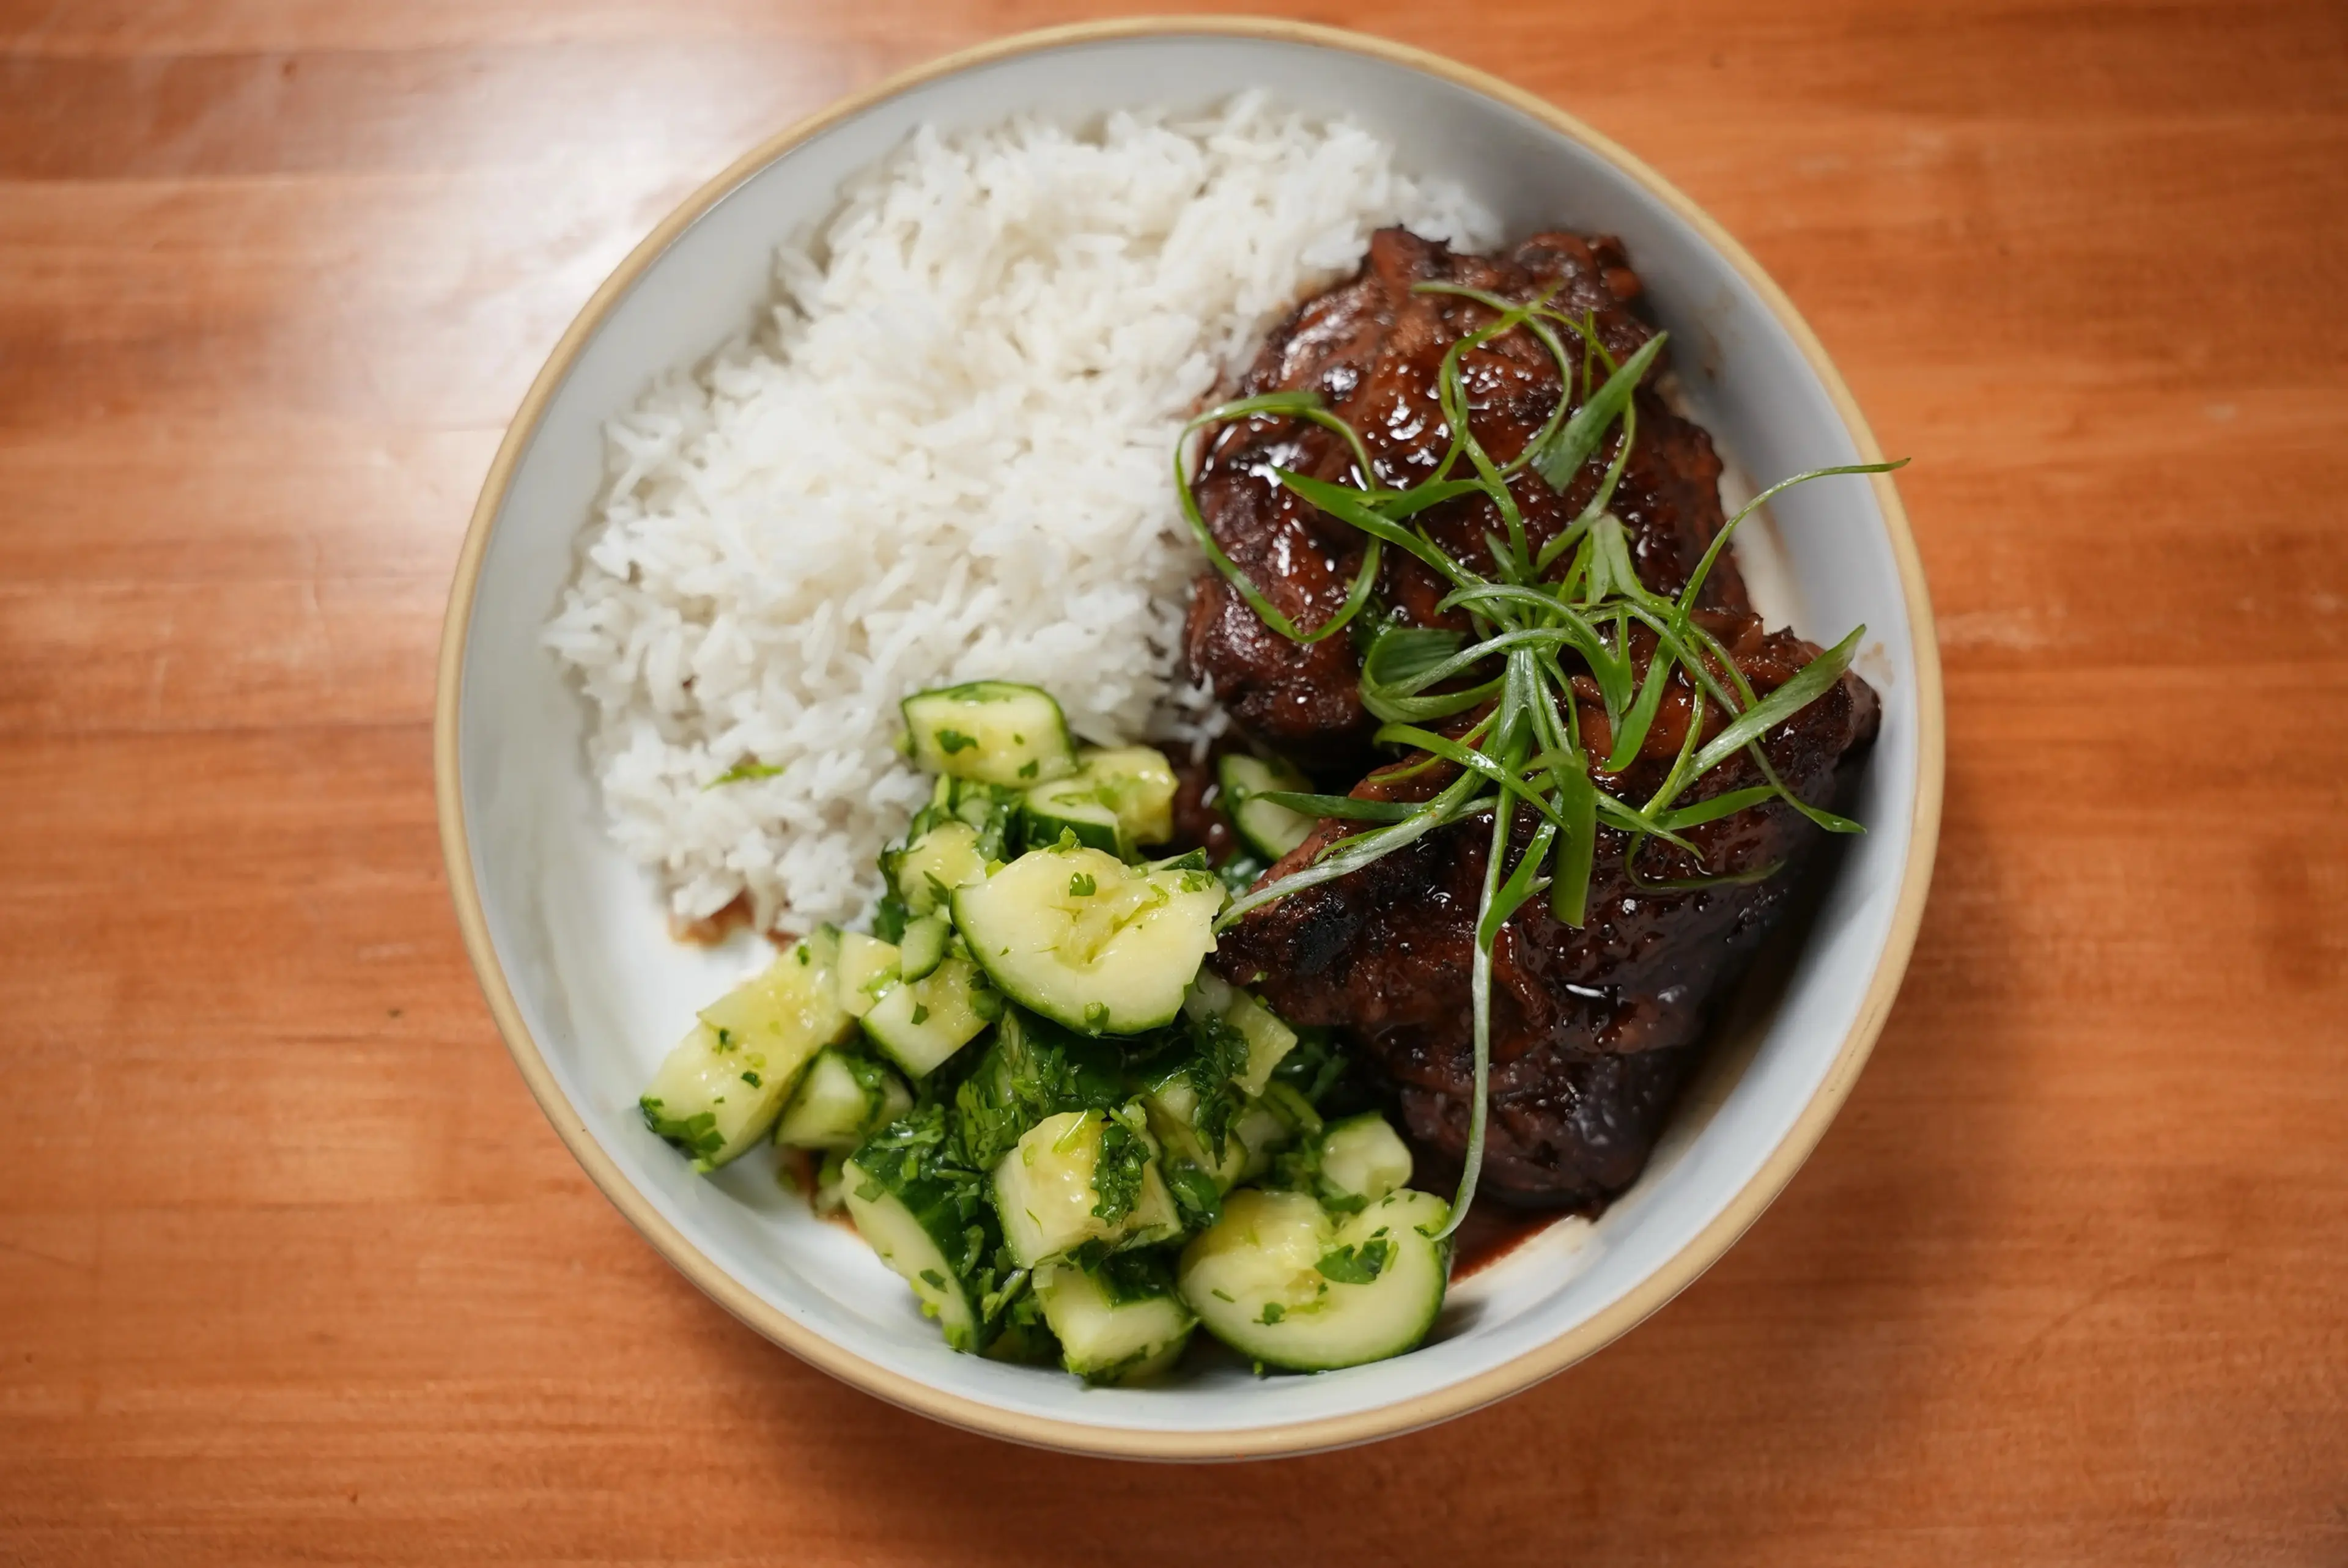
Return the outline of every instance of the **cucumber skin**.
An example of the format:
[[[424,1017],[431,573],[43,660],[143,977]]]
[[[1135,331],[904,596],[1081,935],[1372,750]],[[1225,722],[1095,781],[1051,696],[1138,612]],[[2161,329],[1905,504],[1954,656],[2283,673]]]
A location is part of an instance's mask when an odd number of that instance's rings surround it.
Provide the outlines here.
[[[767,1136],[791,1097],[805,1066],[820,1050],[846,1040],[854,1022],[837,1003],[832,959],[838,952],[836,934],[822,929],[780,953],[769,966],[705,1009],[694,1029],[665,1056],[638,1101],[648,1129],[685,1153],[697,1172],[705,1173],[738,1157]]]
[[[1066,776],[1076,770],[1075,747],[1058,702],[1041,688],[1004,682],[979,682],[913,693],[900,704],[914,761],[932,773],[1002,786],[1023,786]],[[974,733],[998,723],[1019,723],[1022,741],[1014,744],[1008,733],[994,744]],[[944,732],[956,730],[958,722],[972,727],[959,733],[971,743],[946,750]],[[1001,710],[1014,705],[1023,710],[1004,718]]]
[[[1109,817],[1106,822],[1081,814],[1064,804],[1043,801],[1043,791],[1053,786],[1045,786],[1030,793],[1018,810],[1022,841],[1031,846],[1048,847],[1057,843],[1064,833],[1072,835],[1080,845],[1126,859],[1129,858],[1128,844],[1114,814],[1106,807],[1092,808]]]
[[[1062,1112],[1035,1123],[994,1167],[988,1189],[1012,1256],[1027,1268],[1055,1263],[1088,1246],[1113,1251],[1173,1239],[1182,1231],[1179,1214],[1146,1132],[1135,1126],[1143,1117],[1097,1111]],[[1140,1138],[1146,1155],[1133,1204],[1118,1221],[1101,1220],[1097,1214],[1097,1180],[1104,1139],[1117,1126],[1129,1138]]]
[[[1024,843],[1030,848],[1050,847],[1065,832],[1073,834],[1080,844],[1128,861],[1138,859],[1140,845],[1162,844],[1172,835],[1172,803],[1178,784],[1164,753],[1148,746],[1086,751],[1075,775],[1029,788],[1022,798],[1020,815]]]
[[[1019,909],[994,907],[1004,897],[999,878],[1011,872],[1051,879],[1039,871],[1020,871],[1042,855],[1074,861],[1079,856],[1046,849],[1033,851],[983,880],[953,889],[951,904],[955,925],[994,987],[1010,999],[1066,1028],[1088,1036],[1141,1034],[1172,1022],[1179,1015],[1189,983],[1214,945],[1210,922],[1227,896],[1208,872],[1131,870],[1104,854],[1098,861],[1078,862],[1077,869],[1095,876],[1097,886],[1106,886],[1107,877],[1140,876],[1175,898],[1194,898],[1211,889],[1215,897],[1196,935],[1204,938],[1173,984],[1153,974],[1147,982],[1164,990],[1164,998],[1115,1002],[1097,995],[1058,995],[1046,986],[1059,978],[1040,963],[1032,973],[1001,926],[1019,919]],[[1195,889],[1188,885],[1194,876],[1205,885]]]
[[[1389,1194],[1407,1187],[1414,1163],[1407,1145],[1380,1112],[1367,1112],[1328,1125],[1320,1135],[1318,1189],[1325,1204],[1334,1209],[1341,1204],[1357,1209],[1383,1200]]]
[[[1311,783],[1285,764],[1272,764],[1241,753],[1227,753],[1218,764],[1217,774],[1225,815],[1241,838],[1268,860],[1276,862],[1303,841],[1313,828],[1313,819],[1268,803],[1259,805],[1251,797],[1268,790],[1309,791]]]
[[[1245,1250],[1261,1218],[1286,1223],[1303,1204],[1319,1213],[1319,1204],[1303,1194],[1244,1191],[1232,1194],[1222,1220],[1186,1246],[1178,1273],[1183,1296],[1211,1337],[1266,1367],[1298,1372],[1328,1371],[1394,1358],[1417,1348],[1438,1319],[1447,1292],[1451,1245],[1424,1235],[1446,1217],[1448,1206],[1432,1195],[1404,1189],[1334,1227],[1323,1217],[1316,1245],[1326,1248],[1360,1244],[1385,1225],[1398,1249],[1381,1278],[1371,1286],[1332,1284],[1332,1291],[1373,1291],[1410,1283],[1425,1293],[1417,1302],[1404,1299],[1395,1331],[1368,1338],[1355,1334],[1356,1347],[1334,1353],[1315,1346],[1313,1327],[1337,1320],[1293,1312],[1269,1325],[1251,1316],[1245,1302],[1219,1299],[1201,1264],[1210,1257]],[[1379,1303],[1348,1301],[1353,1311]],[[1423,1276],[1406,1283],[1405,1269]]]
[[[961,1195],[951,1184],[922,1176],[895,1181],[863,1167],[852,1156],[843,1169],[845,1199],[852,1220],[881,1261],[913,1288],[925,1314],[938,1320],[950,1348],[973,1353],[979,1348],[980,1313],[965,1277],[973,1261],[960,1220]],[[896,1256],[896,1248],[883,1249],[889,1238],[883,1234],[901,1218],[934,1252],[936,1257]],[[931,1283],[922,1276],[924,1268],[938,1275],[940,1283]],[[956,1245],[942,1240],[941,1231],[956,1238]]]
[[[911,1105],[911,1094],[895,1074],[878,1062],[834,1046],[819,1052],[808,1062],[774,1127],[774,1142],[782,1146],[820,1149],[850,1149]],[[820,1089],[829,1093],[844,1086],[837,1083],[834,1070],[845,1076],[855,1111],[854,1122],[823,1119],[808,1097]]]
[[[951,922],[937,915],[924,915],[908,923],[900,944],[900,978],[908,984],[922,979],[934,970],[946,955],[951,936]]]
[[[861,1020],[861,1027],[877,1050],[916,1082],[922,1081],[978,1037],[1002,1011],[1003,1002],[985,984],[982,970],[967,958],[951,957],[921,979],[901,982],[883,992]],[[911,1008],[926,1008],[931,1016],[919,1025],[911,1021]]]
[[[1182,1300],[1164,1264],[1152,1255],[1135,1253],[1086,1270],[1072,1265],[1046,1265],[1035,1271],[1035,1288],[1047,1322],[1061,1343],[1063,1368],[1096,1385],[1118,1385],[1147,1380],[1169,1369],[1179,1360],[1197,1323],[1196,1316]],[[1128,1293],[1117,1279],[1118,1265],[1133,1259],[1142,1287]]]

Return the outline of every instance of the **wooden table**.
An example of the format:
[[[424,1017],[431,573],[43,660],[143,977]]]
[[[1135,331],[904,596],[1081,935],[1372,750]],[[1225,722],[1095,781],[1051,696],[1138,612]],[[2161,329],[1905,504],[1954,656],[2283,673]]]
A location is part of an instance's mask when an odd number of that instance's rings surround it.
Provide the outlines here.
[[[754,1338],[667,1268],[586,1183],[540,1116],[497,1040],[458,945],[433,833],[427,723],[436,634],[458,538],[501,427],[557,333],[610,266],[683,193],[767,131],[849,87],[945,48],[1069,14],[1059,5],[787,0],[439,0],[403,6],[6,0],[0,31],[0,1531],[8,1562],[1099,1561],[1846,1563],[2333,1563],[2348,1551],[2348,14],[2333,0],[2270,5],[1497,4],[1315,12],[1453,54],[1555,97],[1658,165],[1755,249],[1814,321],[1892,451],[1933,582],[1949,676],[1949,779],[1938,884],[1905,994],[1864,1081],[1803,1175],[1723,1264],[1629,1339],[1534,1392],[1443,1429],[1356,1453],[1228,1470],[1170,1470],[1040,1456],[946,1430],[847,1389]]]

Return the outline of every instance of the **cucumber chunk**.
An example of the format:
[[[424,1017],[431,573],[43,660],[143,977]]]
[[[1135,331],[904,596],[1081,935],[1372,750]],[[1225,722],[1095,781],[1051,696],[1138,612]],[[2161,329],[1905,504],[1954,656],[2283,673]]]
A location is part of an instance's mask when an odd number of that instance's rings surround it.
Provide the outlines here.
[[[860,1018],[870,1011],[882,991],[896,983],[900,969],[900,949],[894,945],[860,933],[845,931],[839,938],[839,948],[836,972],[840,1006],[853,1017]]]
[[[1449,1246],[1427,1235],[1444,1223],[1449,1209],[1442,1200],[1416,1191],[1398,1191],[1338,1223],[1309,1194],[1248,1189],[1230,1195],[1221,1218],[1186,1247],[1178,1271],[1181,1294],[1212,1336],[1264,1366],[1303,1371],[1332,1369],[1394,1357],[1417,1347],[1440,1312],[1447,1286]]]
[[[1076,771],[1076,753],[1060,707],[1049,694],[1035,687],[999,682],[981,682],[915,693],[901,703],[913,760],[931,772],[1005,786],[1023,786],[1062,777]]]
[[[1172,836],[1172,804],[1178,782],[1164,754],[1146,745],[1086,752],[1074,776],[1032,787],[1022,799],[1021,816],[1026,844],[1039,846],[1056,843],[1064,832],[1073,834],[1080,844],[1131,860],[1140,845],[1159,844]]]
[[[945,955],[952,927],[945,918],[932,915],[915,918],[907,924],[899,945],[900,976],[906,981],[919,980],[935,969]]]
[[[816,1149],[853,1149],[879,1128],[897,1119],[911,1105],[911,1097],[903,1081],[881,1063],[856,1051],[833,1047],[819,1052],[810,1061],[775,1128],[774,1140],[778,1145]]]
[[[1298,1043],[1298,1034],[1264,1005],[1203,968],[1196,976],[1183,1003],[1185,1012],[1196,1020],[1219,1019],[1239,1031],[1249,1047],[1246,1067],[1233,1078],[1250,1096],[1262,1095],[1277,1066]]]
[[[1199,870],[1132,868],[1099,850],[1073,846],[1035,850],[978,882],[956,888],[951,900],[954,921],[976,959],[1003,994],[1058,1023],[1087,1034],[1134,1034],[1170,1022],[1179,1011],[1185,990],[1214,942],[1211,926],[1226,895],[1212,873]]]
[[[1312,784],[1291,766],[1237,753],[1225,754],[1217,765],[1221,805],[1241,838],[1269,860],[1277,861],[1304,841],[1313,828],[1314,819],[1275,804],[1253,798],[1266,791],[1310,791]]]
[[[727,1163],[767,1135],[802,1071],[818,1050],[846,1040],[855,1022],[839,1004],[834,986],[838,936],[826,927],[784,950],[767,968],[702,1011],[699,1022],[666,1057],[640,1099],[640,1109],[649,1129],[691,1156],[696,1170],[706,1172]]]
[[[938,1319],[949,1347],[966,1352],[979,1348],[980,1307],[964,1277],[974,1258],[959,1193],[953,1184],[903,1168],[914,1163],[878,1157],[867,1166],[862,1150],[843,1166],[843,1194],[850,1219],[884,1264],[911,1285],[926,1316]]]
[[[967,958],[957,956],[944,958],[922,979],[893,984],[864,1015],[861,1026],[873,1043],[914,1081],[922,1080],[986,1028],[1002,1011],[1002,999],[986,985],[979,968]]]
[[[1138,1106],[1114,1112],[1072,1111],[1047,1117],[1028,1131],[994,1169],[992,1194],[1010,1252],[1021,1266],[1030,1267],[1059,1259],[1089,1244],[1101,1243],[1106,1252],[1171,1239],[1183,1228],[1155,1158],[1157,1153]]]
[[[1179,1358],[1198,1320],[1182,1300],[1162,1256],[1137,1251],[1113,1255],[1089,1269],[1071,1264],[1047,1265],[1036,1269],[1032,1283],[1048,1325],[1058,1339],[1066,1369],[1098,1385],[1138,1382],[1170,1368]]]
[[[1407,1185],[1414,1163],[1409,1148],[1383,1116],[1373,1111],[1329,1124],[1320,1136],[1318,1191],[1327,1207],[1341,1211],[1361,1209]]]
[[[1078,845],[1126,859],[1130,847],[1121,830],[1114,805],[1099,798],[1095,787],[1081,775],[1033,789],[1024,798],[1020,815],[1023,841],[1030,845],[1049,846],[1070,835]]]
[[[929,827],[904,847],[883,856],[883,869],[911,915],[927,916],[944,907],[953,888],[984,877],[987,865],[978,829],[958,820],[949,820]]]
[[[1208,1102],[1187,1069],[1178,1069],[1146,1091],[1142,1100],[1153,1134],[1161,1142],[1167,1164],[1186,1163],[1208,1173],[1220,1194],[1270,1169],[1272,1156],[1293,1137],[1289,1123],[1258,1101],[1248,1100],[1228,1120],[1218,1155],[1211,1130],[1200,1124]]]

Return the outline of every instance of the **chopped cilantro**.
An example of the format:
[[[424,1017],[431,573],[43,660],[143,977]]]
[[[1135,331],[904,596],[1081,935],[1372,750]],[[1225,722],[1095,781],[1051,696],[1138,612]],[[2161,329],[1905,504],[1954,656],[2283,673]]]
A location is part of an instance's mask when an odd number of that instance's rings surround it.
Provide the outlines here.
[[[1148,1143],[1118,1117],[1111,1114],[1103,1127],[1092,1180],[1097,1200],[1092,1211],[1094,1216],[1114,1225],[1123,1221],[1138,1203],[1151,1154]]]
[[[917,1001],[913,1006],[911,1016],[911,1021],[913,1025],[918,1026],[927,1021],[930,1012],[924,1004]]]
[[[951,729],[942,728],[936,733],[937,743],[943,753],[951,755],[977,745],[975,738]]]
[[[665,1114],[662,1101],[648,1095],[640,1101],[640,1112],[650,1132],[699,1161],[708,1161],[725,1147],[726,1137],[716,1131],[714,1112],[705,1111],[681,1119]]]
[[[754,1089],[762,1087],[762,1080],[757,1072],[751,1071],[746,1071],[740,1074],[741,1080]]]
[[[1279,1302],[1266,1302],[1257,1321],[1263,1326],[1273,1326],[1281,1322],[1286,1314],[1283,1307]]]
[[[934,1269],[925,1268],[921,1270],[919,1277],[936,1289],[942,1291],[946,1286],[946,1282],[943,1276]]]
[[[1184,1218],[1186,1230],[1202,1229],[1214,1224],[1220,1217],[1220,1194],[1211,1176],[1193,1164],[1185,1162],[1168,1167],[1164,1173],[1169,1189]]]
[[[1017,770],[1017,776],[1025,779],[1034,779],[1038,775],[1040,765],[1040,759],[1031,758]]]
[[[1097,880],[1090,873],[1077,873],[1070,878],[1069,892],[1072,897],[1085,897],[1093,896],[1097,891]]]
[[[1374,1238],[1356,1246],[1349,1245],[1334,1249],[1323,1255],[1315,1268],[1324,1278],[1338,1284],[1366,1285],[1374,1282],[1394,1258],[1395,1245],[1390,1240]]]

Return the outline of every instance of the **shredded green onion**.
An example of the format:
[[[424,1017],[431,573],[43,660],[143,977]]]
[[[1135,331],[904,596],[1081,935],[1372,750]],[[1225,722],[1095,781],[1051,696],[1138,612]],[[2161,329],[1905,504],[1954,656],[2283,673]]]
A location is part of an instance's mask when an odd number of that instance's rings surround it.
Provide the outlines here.
[[[1478,1189],[1488,1113],[1491,970],[1502,928],[1526,902],[1546,889],[1554,918],[1577,929],[1585,923],[1600,823],[1625,834],[1624,876],[1637,888],[1659,893],[1765,880],[1782,866],[1656,881],[1641,876],[1634,862],[1650,841],[1703,858],[1682,831],[1780,802],[1829,832],[1859,833],[1859,825],[1805,802],[1779,778],[1762,744],[1768,733],[1828,691],[1849,665],[1862,626],[1763,698],[1694,617],[1702,589],[1737,528],[1759,506],[1794,486],[1828,476],[1890,472],[1906,460],[1807,470],[1767,487],[1726,521],[1676,597],[1658,596],[1640,579],[1625,525],[1609,510],[1637,436],[1637,391],[1666,342],[1659,332],[1620,364],[1599,338],[1592,316],[1572,317],[1550,305],[1554,286],[1527,302],[1458,285],[1427,282],[1416,291],[1466,298],[1496,318],[1452,342],[1438,368],[1436,391],[1449,445],[1430,476],[1403,489],[1385,487],[1360,435],[1311,390],[1269,393],[1220,405],[1188,423],[1175,446],[1175,476],[1185,518],[1210,562],[1269,628],[1306,646],[1354,623],[1373,601],[1386,548],[1409,555],[1452,586],[1437,608],[1466,613],[1474,636],[1380,619],[1364,641],[1360,688],[1365,707],[1384,723],[1374,740],[1410,749],[1423,760],[1382,772],[1391,781],[1447,764],[1457,774],[1426,801],[1398,802],[1274,790],[1262,799],[1319,818],[1376,825],[1333,841],[1306,866],[1229,905],[1219,929],[1272,901],[1354,873],[1450,824],[1490,813],[1490,845],[1479,897],[1471,970],[1474,1088],[1464,1169],[1446,1235],[1461,1224]],[[1308,631],[1282,612],[1229,558],[1205,521],[1190,481],[1189,437],[1241,420],[1304,421],[1339,436],[1354,462],[1353,486],[1274,467],[1271,477],[1302,502],[1365,535],[1363,558],[1336,611]],[[1529,333],[1551,356],[1561,382],[1558,405],[1514,459],[1497,463],[1473,432],[1462,366],[1467,354],[1518,330]],[[1593,774],[1619,775],[1641,755],[1675,673],[1693,693],[1688,721],[1663,784],[1641,806],[1602,790]],[[1561,495],[1620,430],[1590,499],[1565,529],[1534,549],[1513,485],[1528,471]],[[1473,565],[1438,546],[1413,518],[1431,507],[1474,495],[1491,505],[1501,528],[1484,537],[1489,560]],[[1611,730],[1602,758],[1585,746],[1563,651],[1570,650],[1597,685]],[[1766,782],[1675,808],[1672,803],[1710,771],[1741,753],[1752,758]],[[1481,708],[1488,711],[1463,734],[1445,736],[1423,725]],[[1629,639],[1635,625],[1656,640],[1643,677],[1635,671]],[[1525,853],[1509,861],[1518,807],[1536,819]],[[1728,716],[1709,742],[1701,735],[1707,702]],[[1579,369],[1559,328],[1580,341]]]

